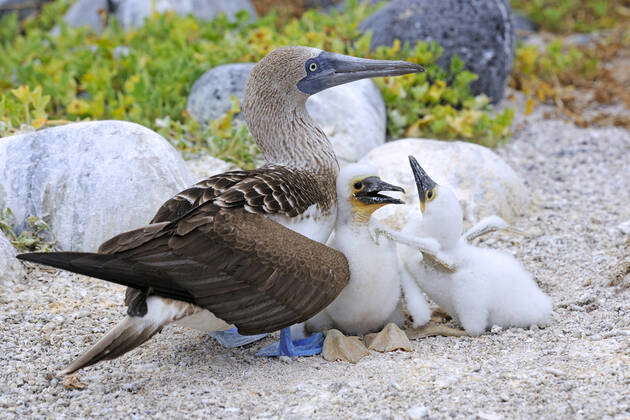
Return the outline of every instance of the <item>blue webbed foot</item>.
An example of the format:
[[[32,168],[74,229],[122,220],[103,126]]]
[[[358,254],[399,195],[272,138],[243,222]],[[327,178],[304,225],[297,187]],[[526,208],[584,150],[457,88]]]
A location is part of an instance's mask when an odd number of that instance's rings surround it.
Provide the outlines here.
[[[233,348],[243,346],[260,340],[267,336],[267,334],[247,335],[243,335],[239,334],[237,328],[233,328],[223,331],[216,331],[208,334],[215,339],[224,347],[229,348]]]
[[[261,356],[273,357],[274,356],[286,356],[290,357],[309,356],[320,354],[322,352],[324,337],[322,333],[317,333],[305,338],[294,341],[292,342],[290,328],[281,329],[281,334],[280,341],[276,343],[273,343],[261,349],[256,355]]]

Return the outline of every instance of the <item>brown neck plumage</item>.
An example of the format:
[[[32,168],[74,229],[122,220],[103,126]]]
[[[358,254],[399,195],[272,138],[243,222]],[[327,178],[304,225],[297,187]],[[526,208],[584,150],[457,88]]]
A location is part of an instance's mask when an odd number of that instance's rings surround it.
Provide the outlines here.
[[[306,110],[305,103],[308,96],[304,94],[284,91],[279,86],[268,80],[258,80],[257,73],[252,73],[248,83],[243,108],[245,118],[252,134],[269,164],[286,166],[307,171],[313,174],[325,177],[334,184],[339,168],[337,160],[331,143]]]

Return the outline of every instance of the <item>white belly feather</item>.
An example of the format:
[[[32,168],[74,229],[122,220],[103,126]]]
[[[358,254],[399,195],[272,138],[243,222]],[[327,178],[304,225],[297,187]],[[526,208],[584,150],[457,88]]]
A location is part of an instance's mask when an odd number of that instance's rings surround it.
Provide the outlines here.
[[[347,333],[356,334],[363,334],[380,330],[395,310],[401,293],[396,251],[395,245],[388,241],[382,241],[379,246],[374,243],[367,232],[359,235],[355,232],[340,228],[336,233],[331,246],[344,253],[349,261],[351,276],[349,284],[325,310],[328,315],[332,320],[334,326]]]

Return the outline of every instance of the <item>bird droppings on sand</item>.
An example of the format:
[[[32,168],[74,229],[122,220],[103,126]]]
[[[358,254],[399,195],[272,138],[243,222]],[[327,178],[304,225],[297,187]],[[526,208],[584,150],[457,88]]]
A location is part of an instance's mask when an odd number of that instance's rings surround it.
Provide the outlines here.
[[[201,332],[167,327],[159,340],[153,340],[117,360],[88,368],[77,375],[85,390],[65,389],[60,378],[49,374],[62,368],[121,318],[124,288],[70,274],[32,268],[26,280],[4,286],[0,325],[0,408],[3,418],[48,417],[91,418],[101,417],[202,418],[412,418],[425,410],[409,412],[414,407],[426,408],[429,418],[627,418],[630,406],[627,394],[630,339],[630,287],[610,286],[613,270],[628,259],[627,236],[615,227],[630,218],[626,192],[630,187],[626,166],[630,135],[621,129],[579,129],[559,121],[531,121],[529,126],[498,152],[527,181],[538,203],[538,209],[515,222],[515,226],[541,234],[516,240],[508,233],[496,233],[476,240],[477,245],[502,248],[512,253],[531,271],[542,290],[553,299],[554,313],[549,326],[526,329],[510,328],[476,337],[429,337],[411,341],[414,352],[371,353],[356,364],[327,362],[321,357],[303,358],[287,363],[253,356],[260,346],[277,339],[277,334],[244,348],[225,350]],[[135,393],[123,389],[124,384],[143,384]],[[545,367],[565,373],[562,377],[545,371]],[[573,153],[557,154],[564,149]]]

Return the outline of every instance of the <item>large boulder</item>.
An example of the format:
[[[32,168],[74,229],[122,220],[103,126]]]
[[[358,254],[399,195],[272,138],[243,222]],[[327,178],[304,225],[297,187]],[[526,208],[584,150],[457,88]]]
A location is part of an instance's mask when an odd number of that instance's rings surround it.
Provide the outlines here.
[[[52,0],[0,0],[0,18],[6,14],[13,13],[17,13],[18,19],[22,20],[35,14],[39,12],[43,4]]]
[[[71,27],[90,26],[96,33],[101,32],[104,28],[107,14],[112,12],[112,2],[107,0],[78,0],[70,7],[63,18],[66,24]],[[57,33],[60,28],[55,28],[52,33]]]
[[[371,149],[384,143],[386,131],[386,113],[384,101],[379,90],[371,80],[361,80],[328,89],[310,97],[306,104],[309,113],[328,136],[341,163],[355,162],[365,155]],[[203,124],[223,116],[231,107],[231,97],[235,96],[242,101],[246,82],[253,64],[239,63],[219,66],[208,71],[194,83],[188,98],[187,110],[195,118]]]
[[[17,230],[23,229],[27,216],[35,215],[48,223],[57,242],[62,250],[93,251],[105,240],[117,234],[146,224],[163,202],[192,183],[194,179],[177,151],[158,134],[137,124],[118,121],[99,121],[78,123],[0,139],[0,208],[11,208],[18,222]]]
[[[22,264],[15,257],[16,253],[15,249],[5,235],[0,230],[0,286],[5,283],[23,278],[25,275],[25,270]]]
[[[240,170],[240,168],[234,164],[206,154],[202,155],[196,156],[186,160],[186,165],[192,173],[196,182],[203,180],[212,176],[226,172]]]
[[[445,49],[437,64],[447,66],[454,55],[460,56],[469,70],[480,76],[471,86],[475,94],[485,93],[495,104],[502,99],[507,79],[511,71],[514,54],[515,37],[511,14],[511,9],[507,0],[440,0],[392,0],[359,25],[362,32],[372,32],[371,47],[375,48],[382,45],[391,46],[396,39],[413,44],[417,41],[435,41]]]
[[[256,18],[256,12],[254,7],[250,0],[116,0],[115,15],[124,27],[128,28],[141,26],[146,18],[154,11],[161,13],[171,11],[181,15],[186,15],[190,14],[201,19],[210,20],[222,13],[226,14],[228,18],[233,19],[238,11],[244,10],[248,12],[251,18]]]
[[[488,148],[467,142],[420,139],[404,139],[391,142],[372,150],[361,162],[375,165],[379,170],[379,175],[386,181],[405,188],[404,201],[416,211],[418,207],[417,191],[408,159],[408,155],[413,155],[430,176],[439,184],[448,185],[453,189],[462,204],[465,220],[472,223],[486,216],[497,215],[509,222],[527,212],[531,205],[531,196],[523,181],[505,161]],[[406,221],[408,206],[387,206],[377,215],[396,228],[402,227]]]
[[[345,2],[342,0],[304,0],[302,5],[306,8],[309,8],[327,11],[328,10],[339,9],[343,8]]]
[[[310,97],[307,101],[306,106],[309,113],[323,130],[331,141],[338,159],[343,163],[356,162],[374,148],[385,143],[386,131],[386,111],[384,101],[379,90],[371,80],[364,79],[325,90]]]
[[[204,73],[200,78],[196,80],[192,87],[187,100],[187,110],[190,115],[198,121],[205,124],[222,116],[231,108],[231,97],[234,96],[242,100],[244,93],[246,82],[252,69],[255,64],[251,63],[232,63],[218,66]]]

